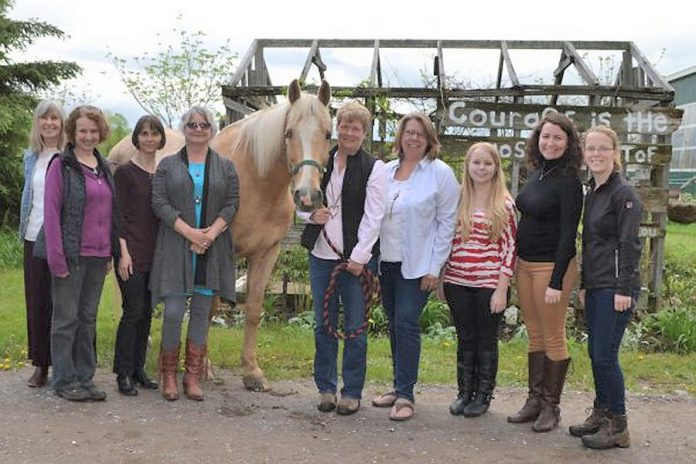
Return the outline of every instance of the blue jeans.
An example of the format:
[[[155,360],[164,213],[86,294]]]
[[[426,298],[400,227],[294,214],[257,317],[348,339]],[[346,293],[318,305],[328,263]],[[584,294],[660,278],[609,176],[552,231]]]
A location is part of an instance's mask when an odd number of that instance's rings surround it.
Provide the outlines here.
[[[420,290],[421,279],[404,279],[401,273],[401,263],[382,262],[380,280],[383,304],[389,323],[390,342],[394,377],[393,387],[398,397],[414,401],[413,389],[417,381],[421,346],[421,331],[419,322],[420,316],[427,300],[429,292]]]
[[[596,392],[595,406],[607,409],[616,414],[625,414],[625,392],[624,379],[621,369],[618,355],[623,335],[628,323],[631,319],[638,294],[634,294],[634,303],[628,310],[621,312],[614,310],[614,289],[604,288],[600,289],[587,289],[585,299],[585,317],[588,334],[588,351],[591,362]]]
[[[314,380],[320,393],[335,393],[337,389],[337,371],[338,341],[325,328],[323,322],[325,293],[329,283],[330,276],[334,268],[340,261],[322,259],[309,254],[309,270],[316,324],[314,333],[315,337]],[[343,307],[345,332],[353,332],[365,322],[365,304],[360,278],[342,270],[337,279],[336,289],[329,301],[329,319],[334,328],[338,327],[339,297]],[[340,395],[361,400],[366,375],[367,330],[357,337],[344,342],[342,368],[343,388]],[[376,273],[376,261],[373,257],[366,267]]]
[[[51,338],[53,373],[52,379],[54,389],[58,391],[81,387],[90,387],[96,369],[95,336],[97,312],[109,258],[80,257],[77,266],[71,266],[69,275],[64,278],[53,276],[52,285],[53,312]]]

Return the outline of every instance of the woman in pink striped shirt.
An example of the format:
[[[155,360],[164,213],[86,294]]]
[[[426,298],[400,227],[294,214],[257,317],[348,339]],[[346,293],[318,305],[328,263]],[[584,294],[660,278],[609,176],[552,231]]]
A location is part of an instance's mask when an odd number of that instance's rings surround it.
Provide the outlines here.
[[[516,216],[513,201],[506,187],[499,153],[491,143],[476,143],[470,147],[465,158],[462,177],[461,195],[458,213],[458,223],[450,255],[444,269],[443,290],[452,314],[457,333],[457,369],[458,397],[450,406],[450,413],[470,417],[480,416],[488,410],[495,385],[498,363],[498,336],[500,320],[507,304],[509,283],[513,273],[516,256],[515,248]]]

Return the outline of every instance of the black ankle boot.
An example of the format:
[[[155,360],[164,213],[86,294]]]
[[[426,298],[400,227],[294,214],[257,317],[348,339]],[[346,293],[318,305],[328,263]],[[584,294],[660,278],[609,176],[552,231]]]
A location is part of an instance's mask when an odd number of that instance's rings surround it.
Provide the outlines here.
[[[497,374],[498,362],[498,357],[497,352],[477,352],[476,375],[478,379],[477,386],[477,390],[472,401],[465,407],[463,412],[465,417],[477,417],[485,414],[488,410],[493,394]]]
[[[451,415],[462,415],[466,406],[471,402],[474,391],[476,387],[474,383],[475,381],[475,352],[471,351],[458,352],[457,372],[458,394],[456,398],[449,408]]]
[[[138,394],[134,381],[132,377],[128,375],[118,375],[117,378],[118,391],[122,394],[126,396],[134,396]]]
[[[141,386],[142,388],[149,389],[158,389],[159,387],[158,383],[151,379],[144,370],[142,367],[141,369],[137,370],[133,376],[133,380],[136,384]]]

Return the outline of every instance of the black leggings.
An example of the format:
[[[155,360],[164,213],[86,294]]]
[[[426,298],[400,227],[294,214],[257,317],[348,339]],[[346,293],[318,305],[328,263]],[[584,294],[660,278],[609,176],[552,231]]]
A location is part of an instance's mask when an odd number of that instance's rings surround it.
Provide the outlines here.
[[[452,315],[458,338],[458,355],[463,352],[497,352],[499,328],[503,313],[492,314],[490,310],[490,302],[494,289],[461,286],[453,284],[444,283],[444,293]]]

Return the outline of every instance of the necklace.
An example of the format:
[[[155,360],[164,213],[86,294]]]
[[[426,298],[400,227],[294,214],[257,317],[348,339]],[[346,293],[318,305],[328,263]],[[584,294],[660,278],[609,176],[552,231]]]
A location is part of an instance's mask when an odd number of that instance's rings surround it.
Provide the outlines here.
[[[333,200],[328,206],[329,214],[332,219],[339,213],[341,208],[341,204],[342,190],[338,192],[338,196],[336,193],[334,184],[330,180],[328,188],[328,192]],[[329,199],[327,195],[327,203]]]
[[[545,170],[543,166],[539,175],[539,181],[542,182],[545,178],[556,170],[558,166],[558,164],[557,164],[550,168],[551,169]]]

